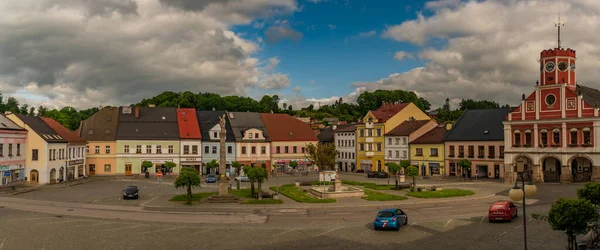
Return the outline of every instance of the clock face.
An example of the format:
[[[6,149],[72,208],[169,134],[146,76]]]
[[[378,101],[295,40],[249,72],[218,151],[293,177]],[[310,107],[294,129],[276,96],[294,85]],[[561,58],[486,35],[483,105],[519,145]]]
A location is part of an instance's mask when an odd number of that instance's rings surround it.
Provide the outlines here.
[[[564,62],[559,62],[558,65],[558,69],[563,72],[567,70],[569,67],[568,68],[568,63],[563,61]]]
[[[556,99],[556,97],[552,94],[548,94],[550,95],[547,95],[545,99],[547,104],[549,105],[553,105],[555,103]]]
[[[554,62],[548,62],[547,64],[546,62],[545,68],[547,72],[553,72],[555,68],[555,66]]]
[[[571,63],[570,66],[571,71],[574,72],[575,72],[576,67],[575,64],[576,63]]]

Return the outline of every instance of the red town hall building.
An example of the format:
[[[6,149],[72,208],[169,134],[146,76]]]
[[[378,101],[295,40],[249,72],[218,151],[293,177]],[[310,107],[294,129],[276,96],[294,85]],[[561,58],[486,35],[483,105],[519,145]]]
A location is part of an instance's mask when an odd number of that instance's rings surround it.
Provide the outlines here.
[[[518,173],[528,171],[536,182],[560,182],[564,183],[577,182],[600,181],[600,148],[597,144],[600,140],[600,119],[599,115],[600,91],[587,87],[577,85],[576,70],[576,51],[569,48],[565,49],[560,46],[560,28],[557,48],[542,51],[540,57],[540,79],[533,93],[528,96],[523,95],[521,103],[513,112],[509,113],[504,123],[505,153],[504,163],[506,167],[504,182],[514,182]]]

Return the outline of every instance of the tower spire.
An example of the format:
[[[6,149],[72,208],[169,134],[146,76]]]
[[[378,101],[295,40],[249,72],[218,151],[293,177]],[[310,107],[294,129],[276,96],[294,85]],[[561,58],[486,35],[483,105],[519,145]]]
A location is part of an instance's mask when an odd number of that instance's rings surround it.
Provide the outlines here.
[[[564,26],[564,22],[562,20],[561,22],[560,14],[559,12],[558,18],[558,22],[555,22],[555,27],[557,27],[558,31],[558,41],[557,48],[560,49],[561,47],[560,32],[561,26]]]

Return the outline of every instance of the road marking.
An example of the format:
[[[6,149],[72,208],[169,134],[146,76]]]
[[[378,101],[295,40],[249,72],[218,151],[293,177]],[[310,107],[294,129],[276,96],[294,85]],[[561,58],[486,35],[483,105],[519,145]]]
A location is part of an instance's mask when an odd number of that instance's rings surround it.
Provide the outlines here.
[[[26,220],[32,220],[45,219],[58,218],[55,216],[53,217],[45,217],[29,218],[22,218],[10,219],[6,219],[9,221]]]
[[[453,220],[451,219],[449,220],[448,220],[444,226],[445,227]]]
[[[6,241],[6,238],[4,238],[0,244],[0,250],[2,249]]]
[[[141,206],[145,206],[145,204],[155,200],[159,198],[160,196],[161,195],[157,196],[139,205]]]
[[[345,215],[352,214],[354,213],[342,212],[340,213],[329,213],[332,215]]]
[[[299,230],[299,228],[295,229],[288,230],[277,234],[276,234],[271,237],[274,237],[278,236],[294,231]]]
[[[365,233],[368,232],[372,231],[370,230],[372,229],[366,229],[365,231],[361,232],[360,236],[361,235]]]
[[[106,225],[115,224],[119,224],[115,222],[109,222],[107,223],[101,223],[95,224],[85,225],[81,225],[70,227],[71,228],[87,227],[90,226],[90,227],[93,226]]]
[[[318,235],[316,236],[321,236],[333,231],[334,231],[338,229],[344,228],[344,226],[339,226],[341,227],[334,228]]]
[[[410,224],[411,227],[416,224],[418,223],[416,222],[412,222],[414,223]]]
[[[200,233],[207,232],[213,230],[212,227],[211,229],[207,229],[199,231],[198,231],[191,233],[183,235],[181,236],[189,236],[194,235]]]
[[[184,228],[185,227],[176,227],[174,228],[170,228],[162,230],[157,230],[145,232],[138,233],[141,235],[142,234],[146,234],[160,232],[172,231],[173,230]]]
[[[516,229],[522,227],[522,225],[519,225],[514,228]]]
[[[486,217],[482,217],[480,221],[480,224],[482,224],[482,223],[485,218]]]
[[[39,223],[35,224],[35,225],[39,225],[56,224],[60,224],[67,223],[80,222],[91,221],[89,220],[71,220],[69,221],[61,221],[55,222]]]
[[[95,203],[100,199],[103,197],[99,197],[97,198],[93,201]]]
[[[499,235],[500,236],[501,236],[507,233],[508,232],[504,232]]]
[[[129,229],[136,228],[144,226],[145,225],[137,225],[135,226],[125,227],[121,228],[111,229],[107,229],[99,231],[100,232],[114,231],[118,230]]]

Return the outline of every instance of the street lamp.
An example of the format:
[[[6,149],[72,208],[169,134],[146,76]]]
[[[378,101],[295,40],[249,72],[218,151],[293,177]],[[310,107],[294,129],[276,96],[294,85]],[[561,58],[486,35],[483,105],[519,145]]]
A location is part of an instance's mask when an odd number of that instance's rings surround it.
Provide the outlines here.
[[[515,186],[509,191],[509,196],[511,200],[516,201],[522,200],[523,204],[523,220],[524,226],[523,224],[524,232],[524,249],[527,250],[527,238],[526,223],[527,219],[526,214],[526,197],[530,197],[535,195],[537,191],[537,187],[533,184],[532,180],[532,176],[528,173],[523,173],[517,175],[515,182]],[[520,177],[522,184],[521,188],[517,185]],[[525,185],[525,176],[529,177],[527,185]]]

